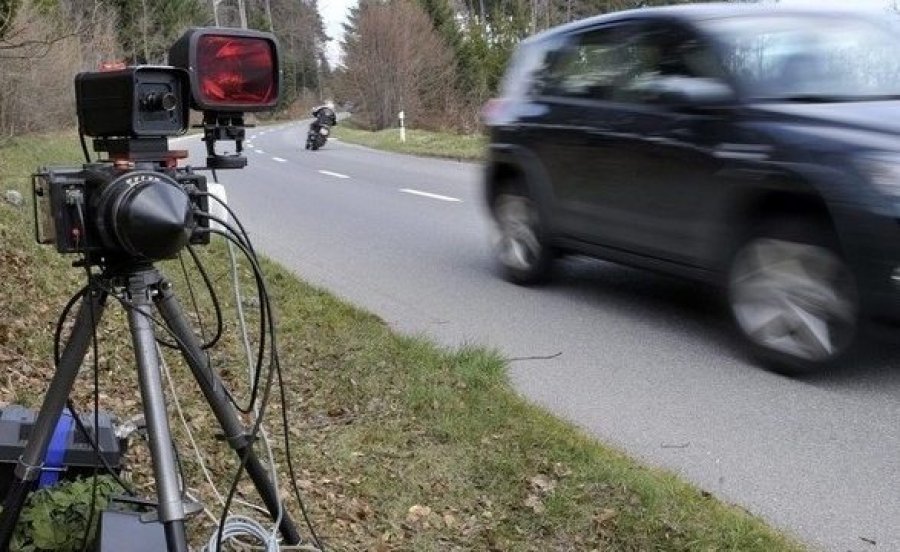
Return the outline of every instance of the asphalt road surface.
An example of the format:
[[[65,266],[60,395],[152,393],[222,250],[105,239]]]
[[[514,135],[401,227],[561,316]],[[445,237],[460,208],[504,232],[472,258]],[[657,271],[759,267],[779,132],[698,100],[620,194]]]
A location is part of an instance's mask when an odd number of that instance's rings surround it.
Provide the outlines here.
[[[400,332],[423,334],[449,346],[471,343],[497,348],[510,360],[510,380],[523,395],[646,463],[667,468],[722,499],[740,505],[817,548],[842,552],[900,550],[900,355],[896,346],[874,345],[858,365],[831,375],[792,380],[761,370],[740,353],[730,331],[726,311],[709,288],[601,262],[577,259],[563,261],[558,278],[548,287],[526,289],[499,280],[488,254],[488,225],[480,195],[480,169],[477,165],[381,153],[331,140],[320,152],[304,151],[305,124],[295,124],[249,130],[248,168],[220,174],[233,208],[237,210],[257,247],[302,277],[382,317]],[[189,137],[178,145],[200,152],[198,139]]]

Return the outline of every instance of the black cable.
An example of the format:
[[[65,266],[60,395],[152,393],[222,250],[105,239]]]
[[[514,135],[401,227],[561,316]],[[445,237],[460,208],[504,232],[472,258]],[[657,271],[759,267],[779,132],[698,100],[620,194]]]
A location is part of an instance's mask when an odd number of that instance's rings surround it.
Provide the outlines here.
[[[214,336],[210,341],[206,342],[205,331],[199,306],[182,256],[179,253],[179,259],[194,310],[197,315],[200,325],[201,336],[204,341],[201,345],[201,349],[206,350],[215,346],[221,338],[224,330],[224,325],[221,306],[220,302],[208,273],[193,248],[189,244],[187,248],[206,286],[212,301],[216,317],[216,332]],[[163,347],[170,349],[178,349],[177,345],[170,343],[159,337],[156,337],[156,342]]]
[[[208,218],[218,223],[231,232],[234,236],[225,233],[225,232],[213,229],[204,229],[208,232],[222,235],[239,247],[250,262],[253,267],[254,277],[257,287],[257,292],[260,304],[260,325],[259,329],[260,337],[257,353],[256,367],[248,406],[245,408],[238,404],[227,388],[226,393],[231,403],[242,413],[247,414],[252,413],[258,393],[261,369],[265,352],[266,339],[265,322],[268,307],[263,300],[264,281],[262,277],[262,272],[258,264],[258,260],[238,236],[233,227],[226,222],[218,218],[201,211],[195,211],[195,215]]]
[[[83,154],[84,154],[86,164],[87,163],[91,163],[91,159],[87,147],[85,139],[83,132],[79,131],[79,138]]]
[[[94,401],[94,432],[95,436],[99,435],[99,351],[97,333],[97,321],[95,311],[95,305],[92,297],[88,297],[90,320],[92,333]],[[88,294],[94,292],[91,288],[94,281],[90,260],[90,249],[87,240],[87,232],[82,205],[79,201],[76,206],[81,229],[81,234],[84,238],[84,267],[88,282]],[[93,471],[91,498],[88,516],[83,539],[82,552],[88,552],[89,539],[94,518],[94,510],[96,505],[98,486],[98,470],[95,463]]]
[[[251,445],[240,457],[240,462],[225,502],[218,532],[218,545],[221,549],[222,530],[253,445],[257,440],[271,395],[271,390],[276,376],[283,382],[275,338],[275,323],[270,298],[259,265],[252,257],[250,252],[236,237],[218,229],[211,229],[210,232],[221,235],[236,245],[250,262],[262,296],[261,310],[266,329],[272,336],[269,352],[269,368],[260,399],[259,411],[248,436]],[[290,457],[291,451],[286,449],[293,490],[311,534],[318,547],[323,550],[325,549],[315,531],[296,482],[296,477]],[[128,311],[134,310],[168,333],[183,349],[187,350],[186,344],[164,323],[143,310],[137,309],[119,296],[110,293]],[[282,408],[282,431],[289,434],[286,416],[286,408]],[[286,404],[284,391],[282,387],[281,392],[283,404]],[[289,436],[286,440],[286,446],[290,444]]]
[[[279,384],[280,396],[282,404],[282,427],[285,445],[285,456],[287,460],[289,475],[295,496],[307,526],[317,547],[324,551],[324,546],[316,533],[307,511],[296,482],[296,473],[293,466],[289,432],[289,421],[287,417],[287,404],[285,390],[276,341],[274,323],[273,321],[270,328],[271,334],[271,347],[274,357],[273,366],[276,372]],[[214,195],[208,194],[225,207],[238,225],[249,245],[249,237],[236,214],[227,205]],[[248,247],[244,252],[253,265],[255,271],[261,271],[252,248]],[[267,307],[270,319],[272,322],[272,312],[267,289],[263,284],[262,290],[266,297],[265,303]],[[234,233],[234,229],[223,221],[215,217],[209,216],[210,219],[217,222]],[[214,233],[219,233],[240,247],[238,243],[223,232],[210,231]],[[250,254],[254,254],[254,258],[250,259]]]
[[[306,524],[317,547],[324,552],[325,549],[315,530],[296,482],[296,473],[293,466],[289,430],[289,421],[287,417],[287,404],[282,371],[280,365],[274,321],[268,291],[263,280],[262,290],[265,297],[265,303],[267,307],[269,327],[271,333],[270,340],[271,353],[270,368],[267,385],[270,384],[273,369],[278,378],[280,398],[282,402],[281,416],[282,420],[282,429],[285,445],[285,451],[292,487]],[[249,250],[244,249],[230,236],[223,232],[215,230],[209,231],[219,234],[230,240],[242,250],[253,266],[255,272],[260,270],[260,279],[262,276],[260,269],[255,260],[249,257]],[[262,406],[256,423],[259,425],[264,417],[264,409],[268,401],[267,394],[262,401]],[[232,495],[237,485],[237,481],[235,481],[226,504],[226,513]],[[221,547],[220,540],[217,546]],[[221,529],[219,535],[221,540]]]
[[[196,265],[200,271],[211,295],[215,306],[217,322],[217,332],[215,337],[208,343],[206,343],[206,334],[201,311],[200,310],[190,280],[184,260],[183,255],[179,254],[179,260],[194,310],[197,316],[200,329],[201,339],[203,343],[200,348],[204,350],[207,362],[211,367],[212,363],[211,356],[205,350],[215,345],[222,334],[222,318],[216,295],[210,281],[197,256],[193,250],[189,245],[187,246]],[[183,501],[185,499],[186,487],[184,483],[186,480],[181,458],[178,448],[173,439],[172,446],[180,477],[181,483],[181,496]]]
[[[214,200],[225,209],[236,223],[241,231],[241,233],[243,240],[247,245],[249,250],[253,255],[255,260],[257,257],[249,236],[236,213],[230,208],[227,203],[217,196],[208,192],[200,192],[196,195],[205,196]]]
[[[219,525],[217,546],[221,547],[223,527],[247,461],[257,439],[271,395],[271,390],[276,374],[278,378],[282,403],[282,427],[285,440],[285,452],[294,493],[314,541],[320,549],[324,548],[312,524],[298,488],[291,456],[287,414],[287,405],[283,378],[277,348],[275,325],[270,296],[254,253],[251,248],[244,245],[233,228],[221,221],[217,221],[231,231],[234,235],[215,229],[208,232],[221,235],[238,247],[251,264],[261,299],[260,305],[261,328],[271,333],[269,368],[260,403],[259,410],[249,435],[250,445],[242,455],[225,503]],[[134,307],[115,294],[110,292],[127,310],[136,310],[155,324],[165,329],[186,350],[185,344],[167,325],[157,320],[153,316]],[[99,367],[96,329],[94,328],[95,427],[99,427],[98,412]],[[89,531],[92,522],[96,498],[97,482],[95,476],[87,530]],[[255,404],[261,370],[256,375],[251,405]],[[94,282],[88,263],[84,263],[90,280]],[[65,311],[68,312],[78,299],[74,297]],[[92,301],[91,305],[92,325],[95,325]],[[84,543],[86,551],[88,533],[86,532]],[[83,215],[79,206],[79,213],[83,226]],[[81,290],[78,295],[84,295],[87,291]],[[265,331],[260,335],[264,340]]]
[[[73,401],[68,397],[67,407],[73,416],[77,429],[91,446],[94,452],[103,465],[104,469],[110,474],[128,495],[135,496],[134,490],[122,480],[109,463],[100,450],[96,438],[92,436],[78,414]],[[54,367],[58,369],[61,356],[60,347],[64,323],[75,304],[87,294],[91,287],[85,286],[80,290],[67,302],[58,318],[53,340],[54,354]]]
[[[173,438],[171,445],[173,452],[180,479],[179,484],[179,489],[181,500],[186,502],[186,496],[187,490],[185,474],[183,467],[182,459],[178,448]]]
[[[60,346],[62,338],[62,333],[66,319],[76,303],[85,296],[90,288],[90,286],[86,285],[73,295],[66,304],[58,317],[53,339],[55,369],[57,369],[61,358]]]
[[[314,528],[297,485],[295,472],[291,458],[291,450],[288,426],[286,396],[275,337],[274,322],[268,293],[262,276],[257,257],[249,236],[236,213],[223,201],[213,194],[207,193],[200,194],[211,198],[224,207],[238,226],[243,237],[240,241],[246,244],[246,248],[242,247],[233,228],[225,221],[206,213],[198,213],[221,225],[232,233],[234,237],[220,231],[210,230],[211,233],[218,233],[239,247],[252,265],[257,281],[261,281],[262,285],[258,285],[258,289],[264,296],[264,300],[260,299],[261,311],[261,324],[267,313],[270,324],[271,338],[272,364],[278,377],[282,407],[282,427],[285,444],[285,455],[287,460],[292,487],[306,524],[317,547],[324,552],[324,548]],[[220,523],[220,527],[217,542],[217,548],[221,548],[222,527],[235,489],[240,475],[240,470],[229,494]],[[261,363],[261,358],[256,365],[254,387],[258,385]],[[258,419],[258,424],[263,418],[263,410],[261,410]],[[217,175],[213,169],[213,178],[217,181]],[[263,400],[263,405],[267,405],[268,397]],[[260,355],[263,354],[261,342]],[[241,468],[247,460],[243,459]]]
[[[270,368],[260,402],[259,413],[248,436],[249,442],[253,443],[257,440],[260,430],[266,407],[270,397],[273,384],[275,371]],[[219,548],[221,548],[221,529],[224,525],[229,510],[245,467],[247,460],[252,449],[252,444],[240,457],[240,464],[236,473],[223,510],[223,515],[220,519],[219,540]],[[166,324],[145,311],[138,309],[117,295],[110,293],[127,311],[134,311],[139,313],[150,321],[164,330],[177,342],[180,347],[187,351],[188,347],[178,335]],[[250,261],[254,266],[254,274],[261,280],[261,273],[254,261]],[[274,319],[270,316],[266,316],[270,330],[274,330]],[[236,240],[224,232],[213,229],[213,233],[219,233],[230,240]],[[245,255],[249,252],[242,245],[236,243]],[[264,293],[264,297],[268,302],[268,295]],[[261,283],[264,288],[264,282]]]
[[[223,333],[223,319],[221,305],[209,275],[194,248],[187,244],[187,248],[209,292],[216,316],[217,322],[215,335],[210,341],[201,345],[202,350],[211,348],[217,344],[221,338]],[[194,307],[197,312],[199,317],[200,315],[186,269],[182,259],[182,268],[185,274]]]
[[[258,257],[253,252],[248,242],[249,238],[245,236],[242,236],[242,232],[238,232],[231,224],[224,219],[215,216],[207,212],[200,210],[194,210],[193,214],[201,218],[205,218],[218,223],[218,224],[229,231],[241,246],[248,250],[247,256],[257,262],[258,262]],[[199,231],[208,231],[214,233],[218,233],[211,228],[209,229],[203,229]]]
[[[238,216],[225,202],[217,196],[208,192],[198,192],[197,195],[211,198],[223,207],[235,221],[241,232],[239,233],[226,221],[203,211],[195,211],[195,215],[218,223],[223,227],[227,229],[244,244],[249,253],[248,258],[251,258],[258,263],[258,258],[247,233]],[[255,378],[252,386],[250,403],[247,408],[241,407],[228,389],[225,390],[228,400],[242,413],[247,414],[252,413],[259,383],[259,377],[263,360],[265,345],[265,335],[264,320],[265,312],[262,307],[263,303],[259,284],[260,278],[257,278],[257,293],[261,307],[260,318],[260,340],[257,353],[257,360],[254,369]],[[218,183],[218,177],[215,169],[211,169],[214,182]]]
[[[260,281],[261,293],[264,299],[263,303],[265,307],[267,325],[272,337],[270,348],[270,363],[265,385],[261,399],[259,409],[250,434],[250,444],[244,454],[241,455],[241,461],[227,496],[220,521],[217,536],[217,549],[221,549],[223,530],[228,513],[246,464],[247,460],[259,433],[269,400],[276,370],[278,359],[276,352],[277,346],[274,340],[275,329],[269,297],[262,274],[257,262],[251,255],[249,249],[244,247],[237,238],[223,231],[211,228],[209,232],[221,235],[236,245],[244,254],[252,265],[255,276]]]
[[[235,217],[244,239],[227,223],[203,212],[209,219],[217,222],[229,230],[231,234],[214,229],[208,231],[221,235],[239,248],[251,264],[260,297],[260,347],[257,371],[251,394],[250,410],[256,403],[260,380],[266,329],[271,333],[269,368],[262,394],[258,413],[248,437],[250,444],[240,458],[240,462],[226,500],[218,528],[217,547],[221,548],[224,524],[249,456],[258,437],[270,398],[275,375],[278,379],[282,404],[282,424],[289,470],[294,493],[314,541],[320,549],[324,548],[312,524],[297,485],[291,455],[288,425],[286,396],[276,341],[275,324],[270,297],[254,251],[245,230],[239,220]],[[93,298],[89,298],[92,329],[94,381],[94,428],[99,428],[99,351]],[[94,280],[87,248],[85,243],[85,269],[90,283],[71,299],[64,310],[66,316],[78,299],[93,291]],[[83,540],[83,551],[87,552],[91,526],[93,522],[97,496],[97,467],[95,466],[89,515]],[[155,319],[150,315],[130,305],[114,293],[109,293],[129,310],[136,310],[155,324],[167,330],[186,351],[185,343],[166,325]],[[88,434],[87,430],[76,416],[77,424],[92,445],[98,457],[126,490],[130,491],[110,468],[100,452],[98,444]],[[194,251],[190,251],[213,297],[213,287]],[[82,231],[86,232],[81,204],[76,204]],[[173,441],[180,474],[184,482],[183,466]],[[53,343],[58,365],[59,343],[58,339]],[[80,135],[84,152],[89,162],[83,135]],[[195,309],[199,314],[192,288],[191,294]],[[221,326],[221,310],[217,308],[218,322]],[[219,327],[215,341],[220,337],[222,331]],[[61,334],[62,321],[57,330]],[[234,216],[233,212],[226,206],[227,210]],[[186,272],[182,258],[182,269]]]
[[[285,446],[285,456],[287,460],[289,476],[294,494],[300,508],[306,524],[310,531],[313,540],[318,548],[323,552],[326,550],[324,546],[316,533],[302,498],[297,482],[296,473],[293,466],[292,457],[291,446],[289,434],[289,421],[287,415],[287,401],[282,372],[279,361],[276,366],[280,397],[282,404],[281,414],[282,420],[282,430]]]
[[[99,438],[99,352],[94,305],[91,299],[90,306],[91,322],[93,329],[92,333],[93,361],[93,375],[94,397],[93,403],[94,413],[94,421],[93,425],[95,438]],[[98,488],[98,468],[95,462],[93,469],[92,493],[82,552],[88,552],[89,539],[91,528],[94,522]],[[85,267],[88,278],[92,277],[90,267],[86,263]]]

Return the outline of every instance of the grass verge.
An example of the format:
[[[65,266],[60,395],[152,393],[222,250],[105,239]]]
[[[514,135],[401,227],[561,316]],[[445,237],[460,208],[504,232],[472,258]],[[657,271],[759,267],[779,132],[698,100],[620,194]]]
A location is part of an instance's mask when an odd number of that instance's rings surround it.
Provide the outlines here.
[[[421,339],[397,336],[378,319],[300,281],[277,264],[263,262],[279,323],[279,336],[293,443],[291,452],[312,518],[331,550],[477,550],[546,551],[550,550],[681,551],[714,550],[751,551],[803,550],[798,545],[741,510],[722,503],[668,473],[645,467],[589,438],[575,428],[527,404],[508,387],[503,360],[493,352],[475,348],[445,351]],[[51,249],[33,244],[28,175],[40,163],[73,163],[79,158],[73,135],[20,138],[0,146],[0,197],[9,188],[25,193],[26,204],[16,208],[0,200],[0,401],[35,406],[52,370],[50,342],[54,320],[64,301],[82,285],[84,275]],[[113,307],[100,330],[101,406],[123,418],[138,413],[137,386],[123,313]],[[212,418],[176,358],[167,355],[187,421],[220,488],[223,492],[236,462],[217,439]],[[233,321],[234,300],[222,289],[228,339],[212,355],[224,378],[234,385],[239,398],[246,396]],[[190,490],[217,513],[216,499],[184,442],[185,429],[173,421]],[[183,304],[189,306],[187,282],[192,282],[209,330],[209,299],[195,273],[169,261],[163,268],[172,276]],[[128,476],[140,491],[152,493],[147,449],[135,445],[130,456]],[[224,289],[228,280],[228,255],[219,243],[200,252],[214,280]],[[74,394],[81,406],[89,406],[91,370],[83,369]],[[192,541],[210,536],[210,521],[194,521]],[[281,406],[273,404],[266,422],[276,437]],[[284,474],[285,446],[276,438],[275,454]],[[255,501],[255,493],[243,486],[241,495]],[[254,301],[244,300],[252,320]],[[240,278],[250,282],[245,266]]]
[[[343,121],[333,129],[334,136],[343,141],[386,151],[416,155],[474,161],[483,159],[486,143],[485,138],[479,134],[466,135],[410,129],[406,130],[406,142],[401,142],[399,129],[387,129],[375,132],[364,130],[354,126],[351,119]]]

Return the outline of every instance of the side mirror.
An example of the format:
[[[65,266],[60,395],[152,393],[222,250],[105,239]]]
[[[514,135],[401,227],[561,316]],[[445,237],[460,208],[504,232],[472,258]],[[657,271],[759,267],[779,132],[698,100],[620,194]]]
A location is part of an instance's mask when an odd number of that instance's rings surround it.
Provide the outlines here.
[[[669,106],[675,109],[685,109],[692,110],[712,109],[733,106],[737,100],[737,96],[734,90],[726,83],[718,79],[693,77],[673,76],[657,76],[647,81],[640,89],[646,100],[655,103]]]

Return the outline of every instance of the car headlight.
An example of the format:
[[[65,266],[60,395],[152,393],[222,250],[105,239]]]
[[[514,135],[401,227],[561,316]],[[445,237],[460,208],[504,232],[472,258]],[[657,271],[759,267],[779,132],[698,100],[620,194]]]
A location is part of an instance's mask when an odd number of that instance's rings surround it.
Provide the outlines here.
[[[875,153],[863,155],[858,161],[857,164],[875,188],[882,193],[891,196],[900,196],[900,154]]]

